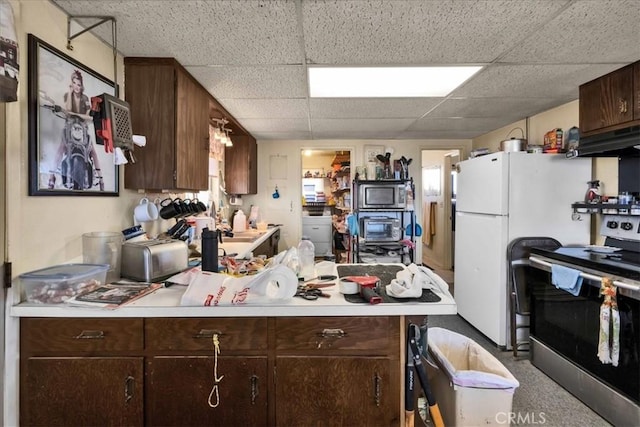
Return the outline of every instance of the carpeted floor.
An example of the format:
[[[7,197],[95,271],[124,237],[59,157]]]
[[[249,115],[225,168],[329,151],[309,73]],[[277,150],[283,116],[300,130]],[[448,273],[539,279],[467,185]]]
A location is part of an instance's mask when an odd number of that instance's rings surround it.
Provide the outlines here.
[[[514,420],[511,425],[524,426],[569,427],[589,427],[612,426],[606,421],[546,375],[539,370],[530,363],[527,352],[521,352],[518,357],[514,359],[512,351],[503,351],[458,315],[429,316],[428,321],[429,327],[440,327],[457,332],[472,339],[481,345],[496,357],[518,380],[520,384],[514,395],[512,409]],[[450,284],[450,289],[455,298],[453,283],[453,271],[433,270]]]

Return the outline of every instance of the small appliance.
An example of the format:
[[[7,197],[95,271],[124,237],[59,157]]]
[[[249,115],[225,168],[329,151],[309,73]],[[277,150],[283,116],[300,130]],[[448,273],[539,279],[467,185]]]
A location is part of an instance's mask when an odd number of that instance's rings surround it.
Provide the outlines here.
[[[400,220],[398,219],[387,217],[366,217],[361,219],[361,234],[366,243],[383,242],[396,242],[400,240],[402,236],[400,224]]]
[[[121,276],[126,278],[148,282],[154,282],[180,272],[188,268],[188,258],[189,250],[187,245],[184,241],[178,240],[147,240],[149,241],[131,242],[125,242],[122,246],[122,255]]]
[[[404,182],[400,181],[360,181],[358,187],[358,209],[380,209],[391,210],[395,209],[400,210],[405,209],[407,205],[407,201],[406,186]]]

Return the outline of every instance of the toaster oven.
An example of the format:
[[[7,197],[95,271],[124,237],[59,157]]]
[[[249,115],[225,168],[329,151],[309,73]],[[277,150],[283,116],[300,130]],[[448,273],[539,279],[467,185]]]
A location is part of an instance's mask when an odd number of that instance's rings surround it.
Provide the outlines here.
[[[386,217],[366,217],[361,219],[361,234],[365,242],[377,243],[382,242],[396,242],[401,240],[401,228],[399,219]]]

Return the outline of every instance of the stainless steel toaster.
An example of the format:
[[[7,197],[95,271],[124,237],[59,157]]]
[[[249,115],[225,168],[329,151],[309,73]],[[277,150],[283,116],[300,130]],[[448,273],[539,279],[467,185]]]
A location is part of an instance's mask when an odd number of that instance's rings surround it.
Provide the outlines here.
[[[121,276],[125,278],[148,282],[153,282],[167,277],[182,271],[188,268],[188,256],[189,252],[187,244],[183,241],[179,240],[147,240],[149,241],[129,242],[124,242],[122,249]]]

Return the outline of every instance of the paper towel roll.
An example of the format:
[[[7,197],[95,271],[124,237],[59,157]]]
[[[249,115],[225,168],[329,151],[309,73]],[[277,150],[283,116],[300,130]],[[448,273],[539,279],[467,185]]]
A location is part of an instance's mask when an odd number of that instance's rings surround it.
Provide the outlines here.
[[[285,266],[279,265],[266,270],[258,274],[250,283],[250,294],[264,296],[270,299],[289,299],[293,297],[297,291],[298,281],[297,275],[289,268]]]

